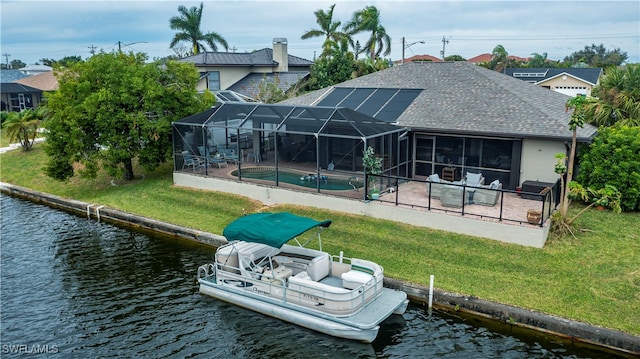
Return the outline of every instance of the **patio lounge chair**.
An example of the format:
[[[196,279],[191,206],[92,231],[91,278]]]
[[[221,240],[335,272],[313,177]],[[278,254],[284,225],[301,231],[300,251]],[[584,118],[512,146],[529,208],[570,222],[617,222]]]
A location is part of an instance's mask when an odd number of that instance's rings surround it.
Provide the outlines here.
[[[239,159],[238,153],[237,155],[234,150],[226,148],[220,148],[219,151],[224,160],[229,163],[236,164],[238,163]]]
[[[210,151],[206,150],[204,146],[198,146],[199,154],[200,152],[201,157],[206,159],[207,161],[207,165],[214,164],[215,164],[220,168],[221,168],[223,164],[226,168],[228,166],[226,160],[219,156],[221,155],[216,156],[212,155]]]
[[[182,169],[183,170],[187,167],[192,167],[192,168],[195,173],[196,169],[196,168],[204,166],[205,164],[204,160],[197,156],[189,153],[189,151],[185,150],[186,151],[182,151],[183,160],[183,164]]]
[[[475,195],[479,189],[476,187],[447,185],[443,185],[440,198],[442,206],[448,207],[452,207],[459,208],[463,206],[463,198],[466,198],[465,204],[475,204]]]
[[[501,193],[502,185],[497,179],[488,185],[487,186],[483,185],[476,189],[473,199],[475,205],[476,204],[487,206],[493,206],[497,203],[497,199],[498,199]]]
[[[440,198],[442,205],[446,207],[453,207],[458,208],[462,207],[463,201],[463,187],[447,185],[443,185],[442,188]]]
[[[481,173],[478,173],[466,172],[465,180],[465,184],[468,186],[474,187],[478,187],[484,184],[484,180],[485,180]]]
[[[450,181],[442,179],[436,174],[431,174],[427,179],[426,188],[428,197],[430,194],[431,198],[439,199],[441,196],[441,192],[445,185],[453,183]]]

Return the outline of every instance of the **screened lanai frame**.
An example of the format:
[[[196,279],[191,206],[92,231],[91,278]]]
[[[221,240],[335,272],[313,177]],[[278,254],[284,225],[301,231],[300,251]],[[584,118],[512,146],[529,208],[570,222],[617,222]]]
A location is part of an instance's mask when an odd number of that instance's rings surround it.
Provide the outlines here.
[[[303,149],[307,156],[308,163],[315,162],[316,187],[319,192],[322,172],[335,169],[364,175],[361,162],[361,156],[364,149],[369,146],[373,147],[375,154],[384,158],[383,174],[399,174],[400,168],[407,168],[408,147],[401,144],[401,138],[406,138],[407,129],[394,124],[382,121],[344,107],[310,106],[302,106],[250,103],[223,103],[203,112],[182,119],[173,123],[174,171],[181,171],[185,169],[185,155],[198,157],[201,165],[197,172],[210,176],[210,168],[217,168],[209,161],[210,155],[220,151],[234,151],[240,161],[230,163],[238,167],[238,179],[242,180],[242,166],[255,166],[255,157],[264,158],[268,152],[272,152],[275,171],[275,185],[279,185],[278,172],[286,157],[286,139],[290,137],[307,139]],[[249,161],[242,153],[246,149],[251,149],[254,161]],[[343,157],[337,156],[338,148],[347,154]]]

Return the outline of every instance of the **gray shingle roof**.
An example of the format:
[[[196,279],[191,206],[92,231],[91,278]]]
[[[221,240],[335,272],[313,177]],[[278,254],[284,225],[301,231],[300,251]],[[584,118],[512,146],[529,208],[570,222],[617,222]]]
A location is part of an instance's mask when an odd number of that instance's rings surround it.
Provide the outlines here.
[[[542,138],[571,139],[571,132],[568,127],[569,113],[565,112],[565,103],[570,97],[467,62],[413,62],[380,71],[335,85],[334,87],[418,88],[424,90],[397,119],[398,124],[416,130],[425,130],[433,132],[507,136],[519,138]],[[281,104],[310,105],[317,103],[330,89],[321,89],[286,101]],[[593,126],[587,125],[577,131],[579,140],[587,140],[595,134],[596,130]]]
[[[259,92],[259,84],[265,77],[267,82],[275,82],[277,76],[278,82],[278,88],[285,92],[286,92],[291,88],[301,79],[308,75],[310,72],[285,72],[287,73],[271,74],[253,73],[248,75],[228,88],[228,90],[234,91],[250,97],[255,98]]]
[[[271,66],[275,64],[273,60],[273,50],[269,48],[266,48],[248,53],[218,52],[204,52],[181,59],[178,61],[193,63],[197,65],[203,65],[242,66]],[[288,66],[311,66],[314,62],[292,55],[288,55]]]

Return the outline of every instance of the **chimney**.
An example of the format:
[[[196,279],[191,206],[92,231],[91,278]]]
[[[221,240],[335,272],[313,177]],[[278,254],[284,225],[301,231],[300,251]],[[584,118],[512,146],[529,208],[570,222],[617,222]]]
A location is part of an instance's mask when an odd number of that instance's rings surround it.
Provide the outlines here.
[[[288,72],[288,61],[287,42],[287,38],[273,38],[273,60],[278,63],[278,67],[276,68],[276,72]]]

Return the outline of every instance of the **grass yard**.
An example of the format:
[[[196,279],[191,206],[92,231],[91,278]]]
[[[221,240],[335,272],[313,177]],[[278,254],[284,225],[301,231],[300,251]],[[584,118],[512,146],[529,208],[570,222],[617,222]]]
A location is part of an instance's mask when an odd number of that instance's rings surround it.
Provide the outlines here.
[[[0,129],[0,147],[8,147],[10,144],[9,138],[4,134],[7,132]]]
[[[343,250],[347,256],[370,259],[383,265],[387,276],[427,286],[430,274],[434,274],[436,287],[449,291],[531,309],[600,326],[621,330],[634,335],[640,334],[640,213],[613,214],[609,211],[588,210],[579,220],[579,225],[585,229],[577,238],[551,238],[543,249],[531,248],[360,216],[299,206],[279,206],[268,209],[272,211],[284,210],[318,219],[333,219],[332,227],[322,235],[324,248],[333,254]],[[47,157],[37,144],[31,152],[16,150],[0,155],[1,181],[65,197],[103,205],[160,220],[220,234],[225,225],[240,215],[265,209],[262,204],[246,198],[224,193],[186,189],[173,186],[170,164],[128,183],[115,182],[103,175],[94,180],[72,179],[64,184],[48,178],[42,172]],[[575,204],[572,209],[575,214],[581,207]]]

